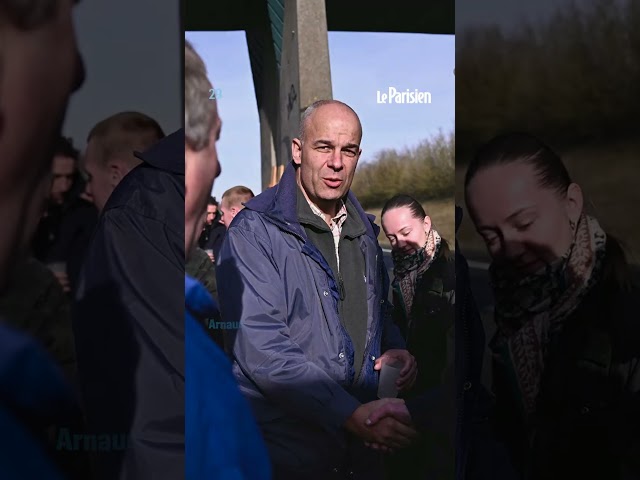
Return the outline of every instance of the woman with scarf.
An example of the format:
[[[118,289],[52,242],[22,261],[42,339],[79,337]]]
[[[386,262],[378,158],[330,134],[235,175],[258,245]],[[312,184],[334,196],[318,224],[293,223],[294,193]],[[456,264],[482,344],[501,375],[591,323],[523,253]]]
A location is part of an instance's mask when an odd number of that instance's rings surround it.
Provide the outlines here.
[[[388,200],[382,211],[381,221],[384,232],[391,244],[394,267],[394,278],[392,285],[395,322],[399,327],[407,343],[407,350],[414,356],[419,367],[416,382],[409,396],[421,394],[429,390],[451,400],[437,402],[444,407],[433,413],[435,427],[424,435],[421,441],[406,450],[398,451],[388,458],[390,478],[453,479],[455,467],[453,437],[455,413],[453,330],[455,310],[455,258],[446,240],[440,236],[419,202],[407,195],[398,195]]]
[[[481,148],[469,166],[465,177],[465,192],[468,211],[492,258],[490,273],[494,293],[496,333],[490,342],[493,358],[493,386],[496,397],[495,425],[523,479],[640,479],[640,332],[638,291],[632,283],[629,268],[620,244],[602,229],[597,219],[585,213],[582,189],[573,182],[561,160],[549,147],[530,135],[513,133],[497,137]]]

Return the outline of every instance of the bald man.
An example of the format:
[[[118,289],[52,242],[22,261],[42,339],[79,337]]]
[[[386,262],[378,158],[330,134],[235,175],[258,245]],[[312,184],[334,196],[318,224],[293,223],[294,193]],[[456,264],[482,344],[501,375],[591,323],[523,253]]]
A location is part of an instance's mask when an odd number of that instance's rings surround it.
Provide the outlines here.
[[[315,102],[303,113],[298,137],[291,142],[292,162],[286,169],[278,185],[250,200],[231,222],[219,256],[217,272],[222,318],[239,329],[227,332],[225,342],[233,358],[235,378],[252,405],[267,444],[277,480],[345,478],[374,480],[381,477],[380,453],[365,448],[364,441],[398,446],[409,443],[415,434],[413,428],[389,416],[370,428],[364,423],[372,409],[390,399],[376,401],[378,374],[382,357],[398,359],[404,364],[400,380],[400,389],[410,388],[415,379],[416,367],[396,326],[392,323],[387,303],[388,281],[377,236],[380,229],[367,216],[350,189],[361,150],[362,128],[357,114],[344,103],[332,100]]]

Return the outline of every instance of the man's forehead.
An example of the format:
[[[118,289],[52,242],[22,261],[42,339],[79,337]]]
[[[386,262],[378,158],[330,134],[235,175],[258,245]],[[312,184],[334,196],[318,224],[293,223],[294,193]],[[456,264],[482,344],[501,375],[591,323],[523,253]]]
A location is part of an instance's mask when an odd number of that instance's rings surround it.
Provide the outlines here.
[[[350,110],[344,106],[331,104],[319,107],[309,118],[307,128],[309,131],[313,132],[314,136],[321,136],[329,134],[351,136],[350,141],[359,141],[361,127],[357,116]]]
[[[58,154],[54,156],[53,168],[59,170],[66,170],[73,169],[75,161],[72,157],[67,156]]]

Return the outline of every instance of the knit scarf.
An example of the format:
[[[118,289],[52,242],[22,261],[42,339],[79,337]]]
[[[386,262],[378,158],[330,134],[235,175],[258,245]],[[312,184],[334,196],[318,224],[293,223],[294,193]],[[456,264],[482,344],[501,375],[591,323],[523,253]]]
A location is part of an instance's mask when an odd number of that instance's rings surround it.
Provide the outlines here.
[[[396,251],[392,253],[394,265],[394,283],[399,287],[407,316],[409,316],[412,308],[416,285],[421,277],[428,269],[437,256],[441,243],[441,238],[437,231],[432,228],[427,236],[427,240],[424,246],[415,252],[408,254]]]
[[[495,297],[495,319],[498,329],[491,343],[494,356],[512,370],[526,421],[531,422],[536,410],[536,404],[546,360],[550,347],[562,329],[564,322],[576,309],[582,300],[599,278],[605,253],[606,236],[596,219],[583,214],[578,222],[573,243],[565,255],[535,274],[516,280],[504,270],[492,264],[490,271]]]

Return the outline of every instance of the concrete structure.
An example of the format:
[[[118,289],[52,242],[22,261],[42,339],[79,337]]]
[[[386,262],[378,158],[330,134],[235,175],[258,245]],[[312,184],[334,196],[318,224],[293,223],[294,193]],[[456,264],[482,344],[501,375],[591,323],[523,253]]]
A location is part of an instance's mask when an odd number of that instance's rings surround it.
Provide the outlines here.
[[[454,34],[455,22],[455,0],[426,0],[417,7],[415,3],[404,0],[390,2],[375,0],[188,0],[185,15],[187,31],[211,31],[242,30],[246,33],[260,122],[262,179],[262,188],[276,184],[291,156],[291,139],[296,137],[301,112],[317,99],[332,99],[332,93],[327,31],[352,31]]]

